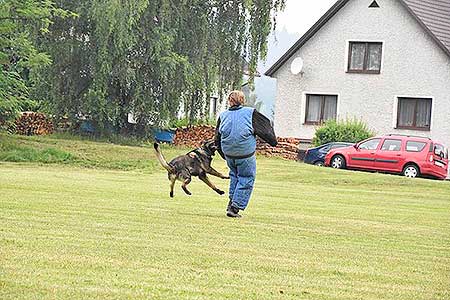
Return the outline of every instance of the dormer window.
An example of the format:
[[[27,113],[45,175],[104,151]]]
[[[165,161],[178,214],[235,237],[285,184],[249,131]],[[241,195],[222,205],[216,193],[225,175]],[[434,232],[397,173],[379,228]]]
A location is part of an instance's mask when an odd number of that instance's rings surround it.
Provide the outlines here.
[[[381,67],[382,51],[382,42],[350,42],[349,47],[348,70],[349,73],[359,73],[376,74],[380,74]]]

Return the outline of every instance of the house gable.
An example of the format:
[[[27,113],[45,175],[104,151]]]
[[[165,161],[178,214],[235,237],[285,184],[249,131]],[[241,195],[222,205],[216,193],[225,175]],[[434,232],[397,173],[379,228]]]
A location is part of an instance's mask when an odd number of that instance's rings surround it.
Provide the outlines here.
[[[347,3],[306,43],[296,51],[276,70],[277,86],[274,121],[276,134],[285,137],[313,138],[316,127],[305,122],[308,111],[308,95],[337,95],[336,115],[338,119],[356,118],[365,122],[379,134],[398,132],[409,133],[402,129],[396,129],[398,100],[400,97],[433,99],[431,131],[410,133],[433,136],[450,146],[450,123],[447,118],[450,107],[450,60],[448,55],[439,49],[433,39],[410,14],[398,0],[377,0],[380,8],[368,8],[373,0],[354,0]],[[360,74],[348,72],[349,47],[353,42],[382,44],[381,71],[376,74]],[[300,56],[304,61],[303,74],[293,75],[290,70],[291,61]]]
[[[398,0],[410,14],[429,35],[444,52],[450,57],[450,0],[442,0],[437,3],[432,0]],[[273,76],[276,71],[287,61],[323,27],[351,0],[339,0],[285,53],[280,59],[265,72],[265,76]],[[372,9],[373,2],[376,2],[379,8],[379,4],[374,0],[368,7]],[[430,13],[430,7],[432,7],[432,12]]]

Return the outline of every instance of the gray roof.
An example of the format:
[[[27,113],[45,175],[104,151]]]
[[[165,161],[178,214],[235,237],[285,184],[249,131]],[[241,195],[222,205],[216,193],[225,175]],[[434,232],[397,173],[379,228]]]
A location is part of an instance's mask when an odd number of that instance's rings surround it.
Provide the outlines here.
[[[450,0],[398,0],[433,39],[442,50],[450,57]],[[314,35],[343,7],[351,0],[338,0],[300,39],[299,39],[274,65],[272,65],[265,73],[266,76],[271,76]]]
[[[403,0],[410,9],[419,19],[444,46],[445,46],[448,51],[450,51],[450,0]]]

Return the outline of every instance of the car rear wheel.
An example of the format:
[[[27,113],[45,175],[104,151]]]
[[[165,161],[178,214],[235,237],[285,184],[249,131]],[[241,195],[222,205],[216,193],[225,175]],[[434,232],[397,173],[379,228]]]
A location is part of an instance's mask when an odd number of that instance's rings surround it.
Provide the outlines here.
[[[317,161],[313,164],[316,166],[320,166],[320,167],[324,166],[324,162],[322,161]]]
[[[410,178],[414,178],[418,177],[420,173],[419,169],[416,165],[410,164],[409,164],[405,166],[403,170],[403,175],[406,177]]]
[[[341,155],[336,155],[332,157],[331,162],[330,164],[332,168],[339,169],[345,169],[346,165],[346,163],[345,158]]]

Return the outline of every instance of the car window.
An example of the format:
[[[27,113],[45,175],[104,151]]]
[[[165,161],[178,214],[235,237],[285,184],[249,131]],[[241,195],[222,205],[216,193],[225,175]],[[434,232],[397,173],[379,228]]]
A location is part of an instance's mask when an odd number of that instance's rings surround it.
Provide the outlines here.
[[[369,140],[360,144],[358,148],[362,150],[375,150],[377,149],[379,144],[381,140],[382,139],[373,139]]]
[[[434,149],[434,154],[442,157],[446,159],[448,156],[447,150],[443,145],[439,144],[435,144]]]
[[[400,151],[401,149],[401,140],[389,139],[385,139],[381,148],[381,150],[386,151]]]
[[[326,153],[330,150],[330,145],[325,145],[327,146],[324,146],[318,150],[321,152]]]
[[[331,146],[331,149],[333,149],[346,147],[349,145],[343,144],[335,144]]]
[[[425,148],[426,144],[425,142],[409,141],[407,141],[406,146],[406,151],[411,152],[420,152]]]

